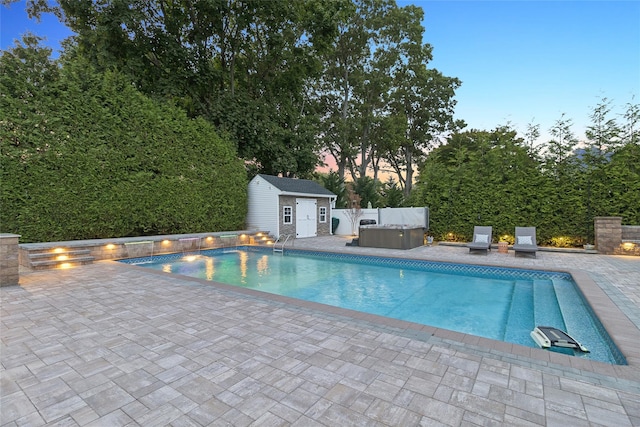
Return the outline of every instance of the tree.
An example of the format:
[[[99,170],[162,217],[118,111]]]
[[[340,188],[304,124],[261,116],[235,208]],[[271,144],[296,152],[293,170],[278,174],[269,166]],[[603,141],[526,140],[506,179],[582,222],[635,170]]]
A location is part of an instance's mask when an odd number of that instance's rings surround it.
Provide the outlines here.
[[[258,0],[193,2],[188,0],[168,1],[164,0],[142,1],[61,0],[56,12],[76,34],[74,52],[90,59],[99,71],[116,69],[128,76],[138,89],[149,96],[179,105],[193,117],[204,116],[234,140],[240,154],[255,171],[264,173],[303,176],[312,173],[319,161],[319,149],[314,138],[316,115],[308,99],[307,86],[320,70],[320,54],[335,33],[335,16],[349,0],[292,2]],[[38,14],[48,9],[40,1],[30,3],[32,12]]]
[[[414,172],[414,164],[421,163],[429,150],[434,147],[438,137],[450,131],[455,131],[464,127],[463,121],[453,121],[454,95],[461,82],[457,79],[446,77],[436,70],[426,69],[427,52],[424,52],[421,60],[414,64],[409,64],[398,76],[396,89],[393,95],[392,105],[395,112],[406,118],[405,137],[396,150],[387,152],[385,159],[395,171],[406,198],[411,192]]]
[[[385,207],[389,207],[393,208],[397,207],[401,207],[403,203],[404,197],[402,190],[398,186],[391,176],[384,184],[382,190],[382,205]]]
[[[604,97],[599,104],[592,108],[592,112],[589,117],[592,121],[585,132],[590,149],[587,151],[587,155],[600,157],[604,155],[606,151],[615,148],[620,142],[619,136],[621,132],[620,128],[615,119],[609,117],[611,110],[611,105],[612,101]]]
[[[385,0],[356,0],[339,15],[338,34],[332,45],[323,58],[324,69],[317,85],[316,101],[321,112],[323,144],[326,152],[335,159],[340,178],[344,179],[346,170],[350,170],[354,179],[357,171],[356,163],[360,144],[366,144],[366,133],[370,127],[375,102],[384,90],[380,85],[385,79],[381,72],[377,74],[381,79],[376,78],[372,48],[375,44],[384,20],[385,11],[392,7],[392,2]]]
[[[356,179],[353,183],[353,191],[359,196],[360,200],[359,202],[361,205],[368,206],[370,205],[375,208],[379,207],[379,194],[377,182],[370,177],[366,176],[366,175]]]
[[[605,167],[606,173],[603,178],[605,181],[600,194],[594,194],[593,203],[594,215],[607,216],[623,216],[623,223],[630,224],[640,224],[640,145],[629,143],[616,149]]]
[[[611,101],[603,97],[600,102],[593,108],[589,118],[593,121],[587,128],[585,134],[587,138],[587,148],[583,151],[580,161],[580,167],[585,184],[585,190],[584,194],[586,207],[585,222],[586,233],[589,241],[593,241],[593,218],[598,215],[598,205],[600,201],[610,199],[609,183],[606,178],[610,169],[607,165],[616,146],[620,144],[619,135],[621,131],[615,119],[609,117],[611,112]]]
[[[51,149],[53,145],[59,143],[59,137],[53,138],[47,137],[46,131],[49,118],[34,100],[40,100],[41,94],[49,92],[59,77],[60,68],[57,61],[50,60],[51,49],[39,46],[42,38],[27,33],[23,38],[21,43],[3,52],[0,58],[0,84],[2,88],[0,99],[1,112],[3,120],[0,124],[4,132],[2,145],[3,155],[15,157],[24,156],[30,156],[35,152],[43,152]]]
[[[345,211],[345,214],[349,220],[351,225],[352,235],[356,235],[356,227],[357,227],[359,218],[363,216],[364,213],[362,211],[360,201],[360,197],[349,185],[347,188],[348,205]]]
[[[640,104],[634,103],[632,97],[632,101],[626,104],[626,108],[623,117],[625,121],[621,130],[621,135],[623,144],[640,144],[640,132],[639,128],[640,124]]]
[[[333,50],[327,53],[325,60],[326,67],[318,89],[317,101],[322,111],[322,135],[326,152],[334,158],[342,178],[348,170],[354,180],[363,177],[372,166],[376,178],[381,162],[389,162],[406,194],[410,193],[415,161],[421,158],[437,135],[455,127],[451,118],[454,104],[452,97],[460,81],[445,77],[436,70],[429,70],[426,65],[431,59],[431,45],[423,44],[422,9],[414,6],[398,7],[394,0],[356,0],[353,8],[345,17]]]
[[[534,151],[534,145],[537,140],[540,136],[540,124],[535,124],[532,122],[527,125],[527,129],[525,133],[524,138],[529,150]]]
[[[554,189],[547,194],[547,215],[555,220],[551,225],[556,234],[564,235],[563,230],[574,230],[574,233],[584,239],[588,239],[589,229],[589,218],[587,204],[589,189],[589,185],[581,168],[581,152],[575,150],[578,140],[572,130],[573,123],[572,119],[566,118],[564,112],[550,129],[550,133],[553,138],[544,145],[544,166],[547,177],[552,180]]]
[[[333,171],[329,171],[329,173],[321,176],[321,180],[322,184],[326,189],[330,191],[336,195],[335,208],[344,208],[348,206],[347,187],[346,187],[344,179],[340,178],[337,172]]]
[[[577,142],[577,140],[571,128],[574,122],[570,119],[565,118],[565,112],[560,117],[549,130],[554,139],[550,140],[546,145],[546,151],[547,163],[554,167],[561,164],[569,157]]]

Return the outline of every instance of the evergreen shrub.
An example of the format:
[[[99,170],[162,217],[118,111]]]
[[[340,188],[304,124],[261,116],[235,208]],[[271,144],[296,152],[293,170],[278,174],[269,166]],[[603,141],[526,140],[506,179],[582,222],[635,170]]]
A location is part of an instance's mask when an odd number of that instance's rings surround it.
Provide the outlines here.
[[[0,60],[0,162],[2,178],[0,231],[21,234],[21,242],[53,241],[243,229],[246,214],[247,180],[245,169],[232,143],[220,137],[210,124],[200,119],[189,119],[182,110],[150,99],[135,89],[127,79],[117,72],[97,73],[79,57],[65,62],[63,67],[49,59],[46,50],[27,45],[4,52]]]

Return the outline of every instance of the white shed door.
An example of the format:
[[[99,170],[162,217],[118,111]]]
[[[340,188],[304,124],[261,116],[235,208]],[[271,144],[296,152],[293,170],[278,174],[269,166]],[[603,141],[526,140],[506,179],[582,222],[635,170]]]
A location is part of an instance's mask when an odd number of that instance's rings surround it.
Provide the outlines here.
[[[313,237],[317,236],[317,201],[314,199],[296,199],[296,238]]]

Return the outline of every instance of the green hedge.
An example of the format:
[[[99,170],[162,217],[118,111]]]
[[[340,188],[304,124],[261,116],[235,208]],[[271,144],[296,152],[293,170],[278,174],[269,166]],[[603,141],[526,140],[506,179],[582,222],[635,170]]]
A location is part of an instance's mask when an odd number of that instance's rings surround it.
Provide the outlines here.
[[[515,132],[500,129],[493,132],[472,131],[454,135],[447,144],[431,152],[421,169],[419,179],[414,188],[410,204],[430,207],[430,233],[438,240],[470,241],[474,225],[493,225],[494,242],[501,238],[512,242],[515,226],[536,226],[538,243],[544,245],[570,247],[593,242],[593,221],[596,216],[622,216],[624,224],[640,224],[640,148],[637,144],[629,143],[598,159],[575,156],[571,156],[558,163],[552,163],[539,156],[515,137]]]
[[[1,59],[0,97],[0,127],[2,182],[1,202],[2,206],[1,231],[22,234],[21,242],[50,241],[243,229],[246,214],[247,180],[245,169],[232,144],[218,136],[214,128],[204,120],[188,118],[182,110],[153,101],[140,93],[123,77],[116,73],[97,74],[83,61],[76,59],[59,68],[33,48],[4,52]]]

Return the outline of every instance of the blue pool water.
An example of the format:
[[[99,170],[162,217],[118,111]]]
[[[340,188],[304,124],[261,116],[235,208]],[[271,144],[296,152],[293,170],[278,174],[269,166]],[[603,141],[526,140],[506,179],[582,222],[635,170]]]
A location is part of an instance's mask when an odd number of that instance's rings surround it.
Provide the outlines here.
[[[122,260],[127,263],[178,274],[224,283],[418,323],[502,341],[537,347],[529,335],[536,325],[552,326],[566,331],[589,349],[591,353],[575,353],[579,357],[615,364],[627,363],[583,298],[569,274],[401,259],[290,250],[284,255],[247,247],[240,250],[208,250],[195,254],[177,254]]]

